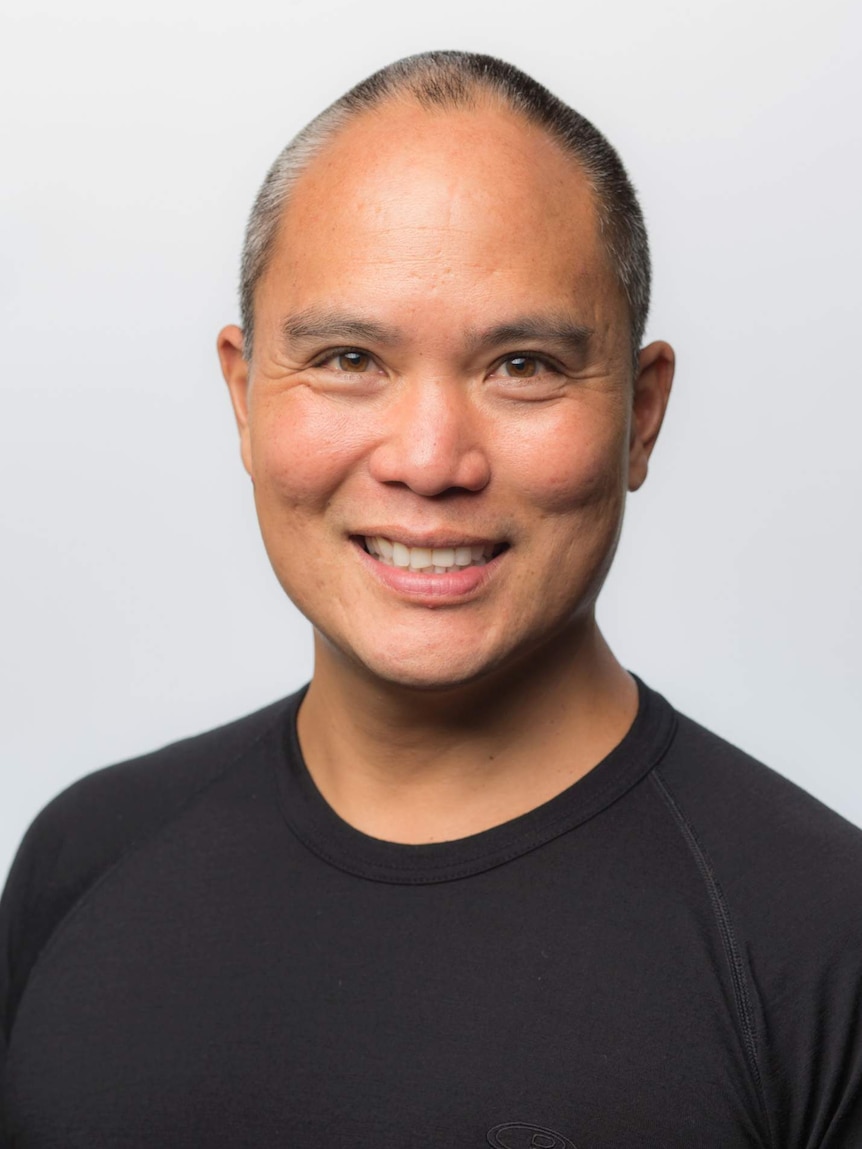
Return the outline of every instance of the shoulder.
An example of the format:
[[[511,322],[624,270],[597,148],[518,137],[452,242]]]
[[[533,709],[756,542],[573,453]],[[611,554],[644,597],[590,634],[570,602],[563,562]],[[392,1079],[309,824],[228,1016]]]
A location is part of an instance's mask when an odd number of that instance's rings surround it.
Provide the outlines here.
[[[862,1127],[862,1042],[858,1028],[859,1003],[862,994],[862,832],[792,782],[686,718],[680,717],[676,737],[654,777],[671,813],[691,849],[710,888],[716,919],[720,919],[727,960],[736,973],[738,1007],[758,1065],[761,1085],[778,1145],[857,1145]]]
[[[655,775],[679,824],[703,857],[749,952],[767,966],[780,965],[783,976],[795,965],[801,972],[805,961],[850,963],[856,968],[862,947],[862,831],[788,779],[685,717],[679,715],[677,735]]]
[[[299,696],[293,696],[211,731],[175,743],[135,759],[98,770],[77,781],[52,800],[36,818],[25,835],[12,866],[0,904],[0,1003],[8,1027],[10,1010],[42,949],[73,906],[127,851],[156,832],[197,797],[213,781],[240,763],[260,739],[282,720]]]
[[[858,869],[862,881],[862,831],[782,775],[684,716],[678,716],[677,735],[661,766],[660,775],[713,851],[727,862],[764,872],[802,869],[800,851],[809,870],[815,856],[826,874],[836,867]]]
[[[77,874],[80,880],[161,824],[208,783],[236,763],[284,714],[292,699],[285,699],[213,730],[177,742],[131,760],[103,768],[80,779],[54,798],[37,816],[24,839],[12,872],[24,861],[49,863],[65,874]]]

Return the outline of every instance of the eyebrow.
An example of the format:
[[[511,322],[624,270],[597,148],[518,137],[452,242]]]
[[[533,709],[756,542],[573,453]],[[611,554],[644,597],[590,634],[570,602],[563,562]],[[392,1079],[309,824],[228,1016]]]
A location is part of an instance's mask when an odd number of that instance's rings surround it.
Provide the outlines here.
[[[392,345],[399,342],[402,337],[398,329],[336,311],[325,311],[310,309],[288,317],[281,324],[282,335],[290,343],[294,343],[322,339],[337,339],[367,341],[385,345]]]
[[[537,341],[563,347],[570,352],[582,351],[593,334],[593,329],[585,325],[579,324],[562,317],[523,316],[480,332],[473,332],[467,337],[472,351],[486,350],[502,345]]]
[[[470,352],[475,353],[506,345],[533,342],[542,342],[564,348],[571,353],[583,350],[593,334],[593,329],[563,317],[545,316],[522,316],[481,331],[468,331],[466,341]],[[280,326],[286,342],[293,344],[323,339],[339,339],[347,341],[373,342],[385,346],[392,346],[404,341],[404,336],[400,329],[333,310],[309,309],[285,318]]]

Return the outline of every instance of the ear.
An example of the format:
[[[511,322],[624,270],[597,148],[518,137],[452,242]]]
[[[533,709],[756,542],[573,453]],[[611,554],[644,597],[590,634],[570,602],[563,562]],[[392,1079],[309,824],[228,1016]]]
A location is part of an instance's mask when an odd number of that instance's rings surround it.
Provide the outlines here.
[[[217,346],[222,372],[228,387],[240,438],[241,457],[246,470],[251,476],[252,465],[248,418],[249,364],[243,356],[243,332],[237,325],[228,325],[218,335]]]
[[[629,450],[629,491],[635,491],[643,484],[647,475],[649,458],[661,428],[670,393],[675,368],[675,355],[671,345],[657,340],[641,350],[638,357],[638,370],[634,385],[632,421]]]

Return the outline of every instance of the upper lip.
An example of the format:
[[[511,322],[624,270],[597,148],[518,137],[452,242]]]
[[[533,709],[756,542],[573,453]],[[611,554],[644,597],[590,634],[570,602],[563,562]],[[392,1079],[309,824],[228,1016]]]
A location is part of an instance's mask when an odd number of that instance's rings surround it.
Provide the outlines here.
[[[507,540],[499,537],[479,536],[466,533],[456,533],[452,530],[431,532],[413,531],[400,527],[387,526],[363,529],[354,533],[355,537],[369,538],[382,537],[394,542],[399,542],[408,547],[435,549],[454,548],[468,546],[495,547],[506,544]]]

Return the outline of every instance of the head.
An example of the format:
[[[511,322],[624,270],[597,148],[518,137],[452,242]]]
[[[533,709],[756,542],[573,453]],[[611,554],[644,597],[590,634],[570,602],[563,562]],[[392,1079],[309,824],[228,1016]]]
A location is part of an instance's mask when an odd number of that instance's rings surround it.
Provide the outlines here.
[[[587,626],[619,537],[626,492],[641,485],[669,392],[673,352],[661,342],[638,351],[648,302],[649,264],[642,218],[621,163],[594,128],[527,77],[499,61],[457,53],[437,53],[398,63],[361,84],[300,133],[271,169],[251,216],[243,264],[243,328],[226,327],[218,340],[267,551],[284,589],[315,625],[318,658],[382,680],[420,689],[446,688],[523,666],[552,643],[570,642]]]
[[[616,151],[591,123],[532,78],[506,62],[490,56],[466,52],[440,51],[420,54],[395,61],[353,87],[303,128],[276,158],[261,187],[249,217],[241,261],[240,298],[245,356],[251,358],[254,342],[254,298],[258,282],[268,263],[290,189],[313,159],[356,117],[392,101],[405,100],[430,110],[468,108],[484,102],[507,108],[541,130],[571,156],[592,185],[604,247],[628,305],[632,352],[635,365],[643,336],[650,303],[651,270],[647,231],[635,191]]]

